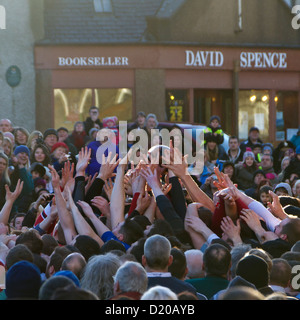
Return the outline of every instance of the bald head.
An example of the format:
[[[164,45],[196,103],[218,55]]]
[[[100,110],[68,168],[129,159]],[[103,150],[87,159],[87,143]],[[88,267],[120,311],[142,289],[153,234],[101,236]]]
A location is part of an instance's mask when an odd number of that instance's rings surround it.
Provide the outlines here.
[[[72,271],[80,280],[82,271],[83,270],[86,264],[86,261],[82,254],[78,253],[79,252],[75,252],[70,254],[63,260],[61,270],[67,270]]]

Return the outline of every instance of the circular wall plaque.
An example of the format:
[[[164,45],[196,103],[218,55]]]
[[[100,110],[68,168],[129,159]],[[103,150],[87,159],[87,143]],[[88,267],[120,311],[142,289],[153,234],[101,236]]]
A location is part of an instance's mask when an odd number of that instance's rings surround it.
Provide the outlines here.
[[[12,87],[14,87],[18,86],[21,81],[21,70],[16,66],[12,66],[10,67],[9,67],[6,73],[6,80],[8,84]]]

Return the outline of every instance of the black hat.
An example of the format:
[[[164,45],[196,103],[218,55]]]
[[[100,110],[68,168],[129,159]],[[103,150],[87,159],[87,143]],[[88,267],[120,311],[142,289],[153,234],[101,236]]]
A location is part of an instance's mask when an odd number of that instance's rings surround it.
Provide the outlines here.
[[[43,135],[44,139],[49,135],[52,135],[50,134],[56,135],[57,138],[58,136],[57,132],[56,130],[52,128],[48,128],[44,133]]]
[[[210,124],[213,120],[217,120],[220,124],[221,122],[221,120],[219,116],[215,115],[213,115],[210,119]]]
[[[251,127],[249,131],[249,133],[253,131],[257,131],[260,132],[258,128],[259,127],[254,127],[256,126],[252,127]]]
[[[46,173],[46,170],[42,164],[37,162],[35,162],[31,165],[30,170],[30,172],[35,171],[39,173],[42,178]]]
[[[260,257],[252,254],[241,259],[238,263],[236,269],[236,275],[240,276],[249,282],[255,285],[256,288],[259,289],[267,286],[269,281],[269,276],[268,265],[266,261]]]
[[[58,132],[62,130],[67,132],[68,134],[69,130],[65,127],[61,127],[57,129],[57,133]]]

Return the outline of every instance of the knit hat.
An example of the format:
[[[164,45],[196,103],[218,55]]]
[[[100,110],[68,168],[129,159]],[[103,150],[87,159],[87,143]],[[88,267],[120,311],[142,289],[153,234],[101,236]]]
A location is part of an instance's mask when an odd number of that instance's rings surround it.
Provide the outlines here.
[[[240,260],[237,265],[236,270],[236,275],[241,277],[245,279],[247,281],[255,285],[256,288],[259,289],[268,286],[269,278],[268,264],[267,264],[265,260],[258,256],[254,255],[248,255]]]
[[[31,165],[30,170],[30,172],[35,171],[39,173],[42,178],[46,173],[45,167],[40,163],[36,162],[35,162]]]
[[[52,153],[58,148],[61,147],[67,149],[68,152],[69,150],[69,149],[67,145],[63,142],[56,142],[58,143],[54,144],[51,150],[51,154]]]
[[[46,187],[46,181],[44,179],[40,178],[36,178],[33,180],[35,189],[37,186],[42,186],[43,189],[47,188]]]
[[[107,117],[102,120],[104,129],[106,127],[107,127],[108,122],[113,122],[113,127],[117,126],[118,118],[115,116],[111,117]]]
[[[68,270],[62,270],[57,272],[52,276],[63,276],[68,278],[72,280],[77,287],[80,287],[80,282],[78,278],[72,271]]]
[[[27,154],[29,158],[30,154],[30,151],[28,147],[24,145],[19,145],[21,146],[16,147],[14,151],[14,155],[16,155],[23,152]]]
[[[280,183],[274,188],[274,192],[276,192],[277,189],[282,188],[283,188],[288,192],[289,196],[293,197],[291,196],[293,196],[292,192],[291,187],[288,183]]]
[[[245,151],[245,153],[243,155],[243,163],[247,157],[252,157],[255,161],[255,156],[253,152],[251,151]]]
[[[259,131],[258,127],[254,127],[256,126],[252,127],[249,129],[249,133],[253,132],[251,131],[255,131],[259,132]]]
[[[215,115],[213,115],[210,119],[210,124],[213,120],[217,120],[219,123],[220,125],[221,121],[221,120],[219,116]]]
[[[57,129],[57,133],[58,132],[62,130],[68,133],[70,131],[65,127],[61,127]]]
[[[30,262],[26,261],[21,261],[16,263],[7,271],[6,276],[6,295],[8,299],[13,299],[27,298],[38,299],[39,290],[41,286],[41,277],[40,272],[37,266]]]
[[[48,128],[44,133],[43,135],[44,139],[49,135],[53,134],[54,136],[55,134],[58,139],[58,135],[56,130],[52,128]]]
[[[253,181],[255,179],[256,175],[261,174],[266,178],[266,176],[263,170],[261,169],[256,170],[253,174]]]

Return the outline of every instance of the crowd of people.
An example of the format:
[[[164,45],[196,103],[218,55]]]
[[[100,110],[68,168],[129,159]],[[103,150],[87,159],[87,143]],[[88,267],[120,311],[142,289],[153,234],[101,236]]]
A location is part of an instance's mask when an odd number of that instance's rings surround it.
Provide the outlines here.
[[[29,132],[24,128],[13,125],[9,119],[0,119],[0,300],[246,300],[299,300],[300,286],[295,286],[293,267],[300,264],[300,140],[295,137],[276,146],[261,140],[259,128],[250,128],[248,140],[240,142],[237,136],[229,136],[228,148],[224,147],[224,134],[219,116],[212,116],[204,132],[204,157],[203,170],[196,175],[174,138],[165,149],[157,147],[157,163],[143,157],[137,164],[131,161],[131,147],[135,140],[129,137],[133,129],[145,130],[150,142],[148,146],[152,150],[151,130],[160,127],[155,114],[138,113],[135,122],[128,127],[127,154],[121,157],[118,153],[119,140],[127,137],[119,136],[118,117],[110,117],[99,120],[99,108],[91,107],[86,121],[76,122],[72,133],[64,127]],[[116,155],[106,149],[99,162],[99,147],[108,140],[98,140],[98,132],[107,127],[113,134],[112,140],[116,147]],[[169,162],[160,161],[168,156]],[[156,139],[158,147],[162,140]]]

